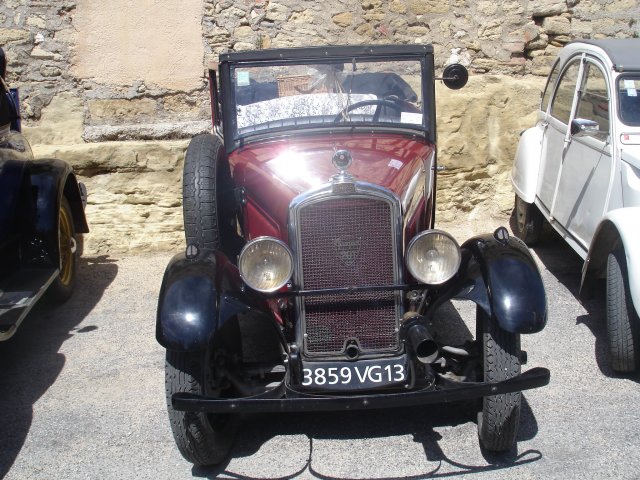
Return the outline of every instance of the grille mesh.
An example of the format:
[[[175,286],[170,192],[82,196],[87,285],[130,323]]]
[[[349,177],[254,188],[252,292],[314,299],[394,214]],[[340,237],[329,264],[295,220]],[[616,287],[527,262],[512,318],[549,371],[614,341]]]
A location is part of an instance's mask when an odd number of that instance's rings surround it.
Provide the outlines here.
[[[355,197],[348,198],[331,199],[304,207],[300,212],[300,250],[302,261],[303,289],[312,289],[393,284],[394,256],[390,205],[378,199]],[[349,294],[310,296],[304,298],[306,332],[307,336],[306,351],[311,354],[344,352],[345,342],[356,339],[362,351],[394,350],[397,346],[395,297],[393,292],[358,292]]]

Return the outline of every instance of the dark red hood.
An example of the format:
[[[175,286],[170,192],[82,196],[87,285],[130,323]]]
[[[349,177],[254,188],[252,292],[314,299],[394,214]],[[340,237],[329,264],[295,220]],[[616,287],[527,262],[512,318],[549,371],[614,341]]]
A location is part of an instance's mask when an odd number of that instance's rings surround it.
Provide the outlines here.
[[[274,221],[282,227],[286,225],[288,206],[291,200],[299,194],[326,184],[337,171],[332,162],[333,153],[338,150],[349,150],[354,161],[348,170],[357,180],[376,184],[392,190],[401,198],[415,172],[424,167],[424,162],[433,151],[433,145],[418,137],[386,134],[330,135],[299,137],[273,140],[250,144],[233,152],[229,159],[236,186],[245,188],[248,199],[255,204]]]

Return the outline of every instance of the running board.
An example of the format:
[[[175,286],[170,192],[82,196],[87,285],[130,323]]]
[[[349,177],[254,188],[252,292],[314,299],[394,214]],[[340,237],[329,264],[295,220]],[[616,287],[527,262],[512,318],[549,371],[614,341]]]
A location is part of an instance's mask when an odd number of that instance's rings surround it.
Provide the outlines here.
[[[24,268],[0,282],[0,341],[9,339],[15,332],[28,313],[42,295],[59,274],[59,270],[51,268]]]

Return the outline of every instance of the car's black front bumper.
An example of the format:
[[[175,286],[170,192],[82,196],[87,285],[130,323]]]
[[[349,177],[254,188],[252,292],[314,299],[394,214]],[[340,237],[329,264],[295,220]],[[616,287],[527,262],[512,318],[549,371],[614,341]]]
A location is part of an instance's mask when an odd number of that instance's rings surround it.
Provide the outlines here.
[[[302,394],[296,391],[287,391],[284,387],[279,391],[286,395],[282,398],[249,397],[229,399],[215,399],[187,393],[175,393],[172,397],[172,405],[174,409],[182,411],[195,411],[217,413],[234,413],[287,412],[317,411],[358,410],[420,405],[465,400],[500,394],[515,392],[545,386],[550,382],[550,372],[547,368],[535,367],[516,377],[498,383],[460,383],[448,382],[446,387],[434,389],[420,390],[397,393],[382,393],[352,396],[337,396]],[[294,396],[287,396],[290,392]]]

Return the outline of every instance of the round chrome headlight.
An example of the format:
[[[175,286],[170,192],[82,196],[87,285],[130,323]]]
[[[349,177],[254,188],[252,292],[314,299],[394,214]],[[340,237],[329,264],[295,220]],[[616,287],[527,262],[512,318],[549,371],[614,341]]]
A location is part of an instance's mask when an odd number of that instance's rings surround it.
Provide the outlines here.
[[[293,268],[293,260],[291,252],[285,243],[275,238],[269,237],[259,237],[247,243],[239,255],[239,268],[241,277],[248,286],[255,290],[262,292],[272,292],[278,290],[288,282],[292,274]]]
[[[405,259],[408,270],[415,279],[428,285],[439,285],[451,279],[458,271],[461,261],[461,254],[457,242],[447,233],[435,230],[430,230],[421,233],[412,239],[407,249]]]

